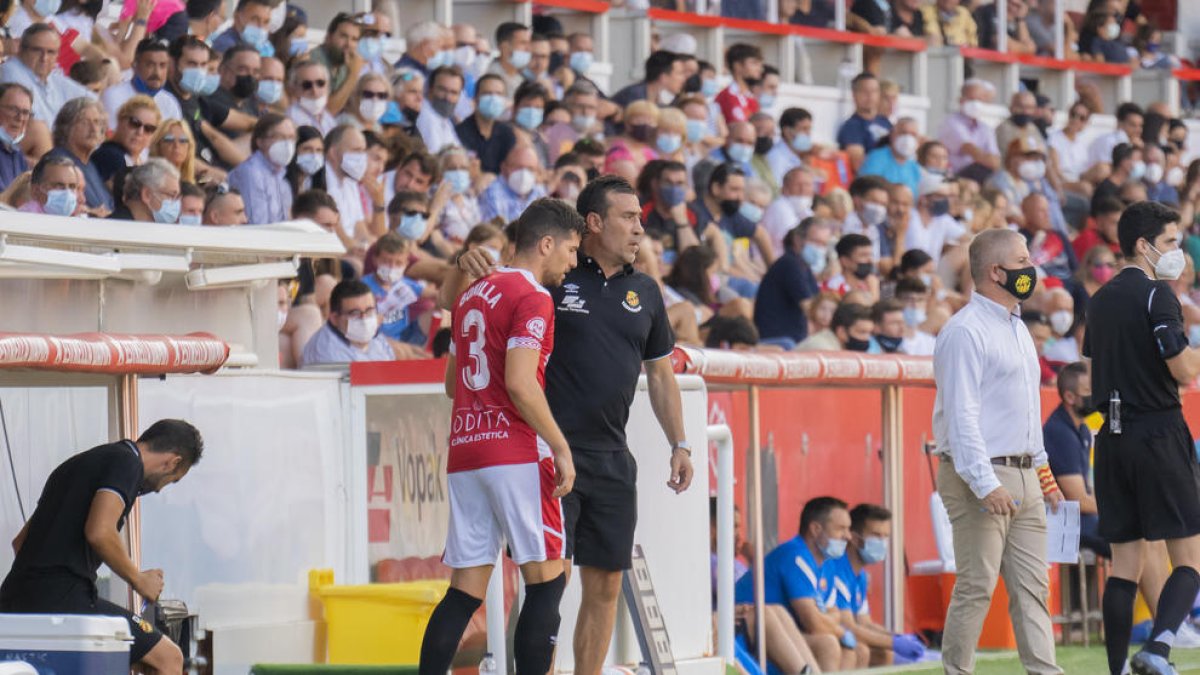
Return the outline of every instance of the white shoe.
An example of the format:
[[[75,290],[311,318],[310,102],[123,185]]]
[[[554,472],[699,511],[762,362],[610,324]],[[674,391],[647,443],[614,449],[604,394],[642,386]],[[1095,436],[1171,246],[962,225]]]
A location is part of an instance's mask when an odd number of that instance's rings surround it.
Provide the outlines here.
[[[1176,634],[1174,642],[1172,649],[1191,649],[1200,648],[1200,632],[1189,623],[1185,621],[1180,627]]]

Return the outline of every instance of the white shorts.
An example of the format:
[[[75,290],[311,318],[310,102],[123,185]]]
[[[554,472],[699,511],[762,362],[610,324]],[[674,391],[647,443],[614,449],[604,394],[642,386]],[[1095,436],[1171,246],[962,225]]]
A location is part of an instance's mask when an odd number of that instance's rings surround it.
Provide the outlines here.
[[[560,499],[552,497],[556,482],[553,460],[546,458],[537,463],[510,464],[452,473],[448,475],[450,513],[447,540],[442,560],[449,567],[459,569],[494,564],[503,545],[507,541],[511,559],[517,564],[562,559],[564,546],[563,521]]]

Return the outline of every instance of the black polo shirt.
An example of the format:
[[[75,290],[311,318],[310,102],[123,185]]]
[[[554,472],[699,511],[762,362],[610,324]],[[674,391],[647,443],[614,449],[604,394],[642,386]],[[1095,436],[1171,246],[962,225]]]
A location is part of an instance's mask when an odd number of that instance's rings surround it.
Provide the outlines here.
[[[173,81],[168,81],[167,88],[176,98],[180,106],[184,122],[188,124],[194,138],[196,155],[200,159],[211,165],[220,166],[224,164],[201,130],[201,121],[206,121],[215,128],[220,129],[228,117],[229,108],[209,99],[193,95],[186,97]]]
[[[96,447],[76,455],[58,466],[47,479],[36,508],[29,521],[27,535],[0,592],[6,597],[22,589],[25,585],[77,579],[94,585],[101,558],[86,540],[84,530],[94,497],[101,491],[111,491],[124,501],[124,509],[117,527],[123,527],[126,517],[140,493],[143,477],[143,466],[136,446],[129,440]]]
[[[1150,279],[1141,268],[1127,267],[1097,291],[1088,305],[1087,325],[1082,354],[1092,360],[1092,394],[1097,408],[1106,413],[1112,390],[1119,391],[1123,411],[1142,413],[1180,409],[1179,387],[1165,361],[1179,354],[1188,345],[1180,302],[1167,282]]]
[[[573,450],[624,451],[627,447],[625,429],[643,362],[668,357],[674,349],[674,339],[659,287],[651,277],[636,271],[629,265],[608,279],[594,260],[580,253],[579,265],[567,275],[562,285],[551,290],[555,305],[554,349],[546,370],[546,394],[555,418]]]
[[[499,174],[502,163],[516,143],[515,133],[509,123],[498,121],[494,122],[491,136],[487,138],[483,136],[478,127],[476,115],[473,114],[455,126],[455,131],[464,148],[479,158],[481,169],[485,172]]]

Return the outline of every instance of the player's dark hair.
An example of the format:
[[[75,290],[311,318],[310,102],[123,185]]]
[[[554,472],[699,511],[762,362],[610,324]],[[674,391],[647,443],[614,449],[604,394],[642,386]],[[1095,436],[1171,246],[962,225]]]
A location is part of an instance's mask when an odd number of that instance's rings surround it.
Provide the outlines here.
[[[848,330],[856,323],[860,321],[872,321],[872,314],[870,308],[862,304],[842,302],[836,309],[831,320],[830,330],[835,330],[841,328]]]
[[[1088,376],[1088,370],[1086,364],[1082,362],[1074,362],[1064,366],[1059,372],[1057,380],[1057,390],[1061,400],[1067,391],[1074,392],[1078,386],[1079,382]]]
[[[856,506],[850,511],[852,532],[861,534],[865,526],[868,522],[887,522],[892,519],[892,515],[889,509],[882,506],[873,504],[864,503]]]
[[[582,238],[585,228],[585,220],[567,201],[547,197],[535,200],[520,216],[516,222],[515,249],[519,252],[527,251],[536,246],[544,237],[549,236],[558,241],[568,238],[573,232]]]
[[[812,523],[818,522],[822,524],[826,523],[831,513],[836,510],[840,509],[844,510],[848,508],[847,503],[835,497],[826,496],[814,498],[808,501],[803,508],[800,521],[800,533],[802,537],[806,535]]]
[[[735,176],[740,176],[745,177],[747,173],[739,166],[731,162],[725,162],[714,168],[709,176],[707,183],[707,190],[710,195],[714,187],[726,185],[730,179]]]
[[[881,177],[872,175],[870,176],[860,176],[854,179],[851,183],[848,190],[851,196],[863,198],[869,193],[876,190],[888,191],[888,182]]]
[[[1127,120],[1127,118],[1133,115],[1144,116],[1144,113],[1141,107],[1137,104],[1133,102],[1124,102],[1117,108],[1116,115],[1118,122],[1123,122]]]
[[[735,43],[726,50],[725,57],[726,65],[731,72],[733,69],[734,65],[750,59],[757,59],[761,61],[763,58],[761,49],[754,45],[743,43]]]
[[[1146,239],[1149,243],[1164,232],[1166,225],[1180,222],[1180,213],[1160,202],[1142,201],[1131,205],[1125,209],[1118,223],[1118,238],[1123,255],[1128,258],[1135,256],[1136,242],[1140,239]]]
[[[807,110],[802,108],[795,107],[784,110],[780,118],[779,123],[780,128],[793,128],[805,120],[811,120],[813,115]]]
[[[529,31],[530,28],[520,23],[512,22],[506,22],[501,24],[497,27],[494,35],[495,41],[497,45],[511,40],[515,34],[521,31]]]
[[[609,194],[622,194],[637,195],[635,188],[624,178],[612,175],[604,175],[590,181],[583,189],[577,198],[576,209],[579,215],[585,219],[590,213],[595,213],[603,219],[607,215],[610,205]]]
[[[1114,213],[1120,213],[1125,209],[1125,205],[1118,198],[1109,196],[1098,199],[1091,210],[1092,217],[1097,217]]]
[[[331,312],[340,313],[343,300],[372,294],[371,288],[364,282],[359,279],[344,279],[337,284],[331,292],[329,304]]]
[[[644,65],[645,77],[645,82],[653,82],[657,80],[662,76],[670,73],[675,63],[683,58],[681,55],[665,50],[659,50],[652,53],[647,59]]]
[[[882,323],[885,316],[890,313],[897,312],[903,312],[904,306],[901,302],[893,298],[878,301],[871,309],[871,315],[872,319],[877,325]]]
[[[204,443],[199,431],[188,422],[176,419],[162,419],[153,424],[140,435],[136,442],[146,445],[145,449],[155,453],[171,453],[180,456],[187,467],[193,466],[200,461],[203,451]]]

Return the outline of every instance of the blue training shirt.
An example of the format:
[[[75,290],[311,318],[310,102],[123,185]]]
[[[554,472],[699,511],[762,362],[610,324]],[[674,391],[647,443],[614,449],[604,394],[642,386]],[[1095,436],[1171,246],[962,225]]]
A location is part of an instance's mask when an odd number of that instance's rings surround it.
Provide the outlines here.
[[[849,610],[855,616],[870,613],[868,597],[869,583],[869,572],[864,568],[856,575],[851,564],[848,555],[841,558],[827,562],[825,566],[829,571],[837,608],[841,610]]]
[[[798,536],[781,544],[765,556],[763,563],[764,571],[764,599],[766,603],[785,605],[796,599],[813,599],[823,610],[837,601],[831,590],[833,585],[823,565],[817,564],[804,539]],[[739,604],[754,603],[753,573],[745,573],[735,585],[735,602]]]

